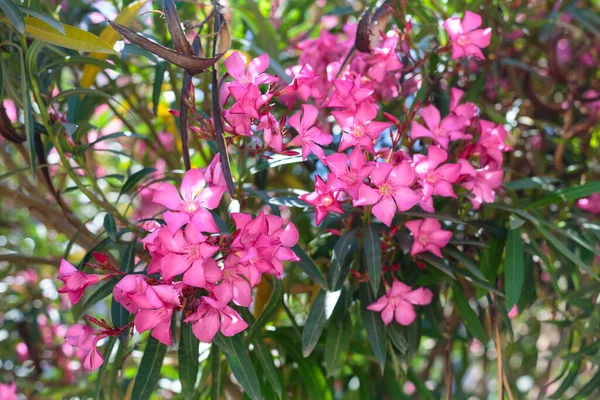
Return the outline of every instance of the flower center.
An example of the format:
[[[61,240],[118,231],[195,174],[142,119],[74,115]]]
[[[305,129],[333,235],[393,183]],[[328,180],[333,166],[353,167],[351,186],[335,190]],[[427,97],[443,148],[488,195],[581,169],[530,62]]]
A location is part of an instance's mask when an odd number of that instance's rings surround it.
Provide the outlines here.
[[[184,201],[183,202],[183,210],[191,214],[198,210],[199,207],[195,200],[186,200]]]
[[[355,138],[359,138],[363,136],[364,136],[364,127],[362,126],[355,126],[352,130],[352,134]]]
[[[430,242],[429,241],[428,235],[424,234],[420,234],[417,239],[420,244],[425,245]]]
[[[188,258],[193,260],[197,259],[201,257],[200,249],[199,245],[189,245],[188,247],[187,245],[186,251]]]
[[[457,38],[456,42],[459,46],[464,47],[465,47],[470,44],[468,37],[464,36],[466,35],[462,35]]]
[[[390,184],[386,183],[379,188],[379,190],[380,194],[384,196],[389,196],[392,192],[392,188]]]
[[[326,194],[328,195],[323,196],[322,201],[322,205],[326,207],[330,206],[333,202],[334,200],[330,194]]]

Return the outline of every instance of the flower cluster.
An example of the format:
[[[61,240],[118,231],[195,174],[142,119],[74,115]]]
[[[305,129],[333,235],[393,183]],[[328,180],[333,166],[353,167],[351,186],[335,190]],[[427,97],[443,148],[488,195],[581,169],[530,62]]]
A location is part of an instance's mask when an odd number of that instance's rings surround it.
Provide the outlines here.
[[[230,215],[235,223],[235,232],[220,232],[211,210],[217,207],[226,188],[218,157],[205,169],[191,169],[185,173],[179,190],[171,183],[164,183],[155,191],[153,201],[168,209],[161,215],[165,223],[153,222],[143,224],[149,233],[142,241],[151,257],[146,273],[125,274],[114,269],[107,258],[97,254],[98,263],[90,266],[112,271],[105,275],[85,274],[66,262],[62,262],[60,279],[66,282],[60,292],[68,294],[73,304],[80,300],[85,288],[108,276],[120,278],[113,290],[113,299],[135,316],[132,323],[123,327],[112,327],[105,320],[88,319],[100,327],[97,331],[79,324],[69,327],[66,342],[81,349],[84,368],[91,370],[98,368],[103,361],[96,348],[99,341],[108,336],[119,336],[132,326],[139,332],[150,331],[150,335],[166,345],[172,345],[171,323],[174,312],[183,311],[186,322],[191,323],[194,334],[203,342],[210,342],[219,330],[224,336],[232,336],[244,330],[248,325],[230,304],[247,308],[252,302],[251,292],[265,273],[280,279],[283,273],[283,262],[300,260],[291,249],[298,241],[298,231],[292,223],[287,223],[280,217],[261,213],[255,217],[250,214],[234,213]]]

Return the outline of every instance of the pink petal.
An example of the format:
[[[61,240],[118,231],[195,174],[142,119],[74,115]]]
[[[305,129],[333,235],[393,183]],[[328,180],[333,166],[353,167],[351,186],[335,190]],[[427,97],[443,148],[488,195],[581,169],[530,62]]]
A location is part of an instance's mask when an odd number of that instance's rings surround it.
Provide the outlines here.
[[[177,212],[167,211],[163,213],[163,219],[164,219],[168,229],[173,235],[184,225],[189,222],[190,217],[188,213],[182,212]]]
[[[446,20],[443,24],[443,25],[449,36],[451,40],[454,40],[458,35],[462,33],[462,29],[461,22],[460,18],[456,17],[454,17]]]
[[[230,320],[229,324],[225,328],[221,327],[221,333],[225,336],[232,336],[246,329],[248,325],[239,315],[236,311],[231,308],[226,306],[223,311],[227,316]]]
[[[182,199],[188,200],[195,199],[200,193],[203,189],[205,185],[204,174],[202,170],[198,169],[191,169],[185,172],[180,188]]]
[[[416,305],[427,305],[431,303],[433,295],[431,290],[422,287],[410,292],[403,296],[404,299]]]
[[[375,216],[385,224],[389,227],[396,211],[396,204],[391,196],[384,196],[377,204],[373,206],[372,211]]]
[[[181,203],[181,199],[179,194],[175,186],[169,183],[161,183],[155,191],[152,200],[152,202],[162,205],[168,209],[172,210],[176,210],[180,207]]]
[[[425,107],[421,110],[419,114],[423,119],[428,128],[432,131],[436,131],[439,126],[440,122],[440,113],[438,109],[434,106],[430,105],[430,106]]]
[[[393,196],[396,203],[399,212],[407,211],[408,210],[421,201],[421,195],[415,192],[407,187],[400,187],[394,191]]]
[[[372,205],[376,203],[380,200],[381,196],[378,190],[376,190],[364,184],[361,184],[358,190],[358,198],[353,202],[354,206]]]
[[[241,80],[245,75],[245,71],[246,65],[243,58],[239,52],[233,52],[226,60],[225,58],[224,64],[227,69],[227,72],[236,80]]]
[[[410,135],[413,140],[416,139],[425,137],[429,137],[430,138],[434,136],[433,133],[420,124],[416,122],[414,122],[413,121]]]
[[[196,211],[192,217],[192,223],[196,229],[202,232],[215,233],[219,231],[219,229],[216,223],[212,214],[208,210],[200,208]]]
[[[206,288],[206,281],[204,267],[204,260],[200,258],[193,262],[190,268],[184,273],[183,278],[183,282],[188,285],[200,288]]]
[[[382,319],[385,325],[387,325],[393,320],[394,314],[394,308],[391,306],[387,306],[387,307],[383,309],[381,316]]]
[[[266,52],[260,56],[254,59],[249,63],[248,68],[248,73],[251,75],[257,75],[263,73],[268,68],[270,61],[269,56]]]
[[[60,265],[59,270],[60,276],[68,276],[78,271],[76,267],[75,267],[65,259],[62,259]]]
[[[316,107],[312,105],[308,104],[303,104],[302,107],[303,114],[301,124],[304,130],[308,129],[314,125],[317,119],[318,115],[318,111]]]
[[[216,298],[219,301],[223,303],[228,303],[232,300],[233,296],[233,286],[232,282],[224,280],[218,285],[212,288],[212,293]]]
[[[381,312],[389,303],[388,297],[387,296],[383,296],[378,299],[378,300],[371,304],[366,307],[369,310],[376,312]]]
[[[411,291],[411,287],[398,280],[395,279],[392,284],[392,286],[389,292],[389,296],[398,296],[403,297],[404,293],[408,293]]]
[[[416,312],[415,314],[414,308],[411,304],[405,301],[399,301],[396,306],[395,313],[395,318],[396,322],[400,324],[405,326],[410,325],[414,321],[416,317]]]
[[[220,327],[220,322],[218,314],[216,311],[210,310],[212,311],[207,312],[205,316],[197,321],[192,326],[192,330],[195,336],[202,342],[207,343],[211,342],[218,331]]]
[[[471,31],[477,28],[482,25],[482,20],[481,16],[470,11],[466,11],[461,23],[462,29],[464,33],[470,32]]]

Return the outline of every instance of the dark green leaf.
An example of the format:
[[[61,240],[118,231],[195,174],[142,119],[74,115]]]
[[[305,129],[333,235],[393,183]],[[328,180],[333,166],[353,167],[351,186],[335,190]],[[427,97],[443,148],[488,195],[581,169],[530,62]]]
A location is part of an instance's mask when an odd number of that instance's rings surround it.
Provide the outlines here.
[[[582,185],[564,189],[543,197],[526,207],[529,209],[534,209],[553,204],[581,198],[596,193],[600,193],[600,181],[593,181]]]
[[[274,364],[272,356],[269,352],[263,341],[262,336],[255,336],[252,342],[254,347],[254,351],[257,358],[263,371],[266,375],[267,380],[272,388],[278,395],[281,399],[283,391],[281,379]]]
[[[102,387],[106,370],[109,365],[109,359],[113,348],[116,342],[116,337],[111,336],[106,344],[104,349],[103,356],[104,361],[100,367],[96,378],[95,397],[96,400],[100,400],[102,399],[101,395]]]
[[[199,367],[199,341],[193,333],[191,328],[191,324],[182,322],[180,330],[180,337],[178,351],[178,363],[179,377],[181,382],[183,395],[187,399],[193,398]]]
[[[559,387],[549,398],[552,399],[561,399],[568,389],[572,386],[579,374],[580,364],[579,362],[572,364],[567,375],[564,379]]]
[[[317,296],[313,302],[302,332],[302,351],[304,357],[308,357],[315,347],[321,335],[325,325],[335,306],[340,296],[341,292],[328,292],[324,289],[321,288]]]
[[[136,241],[134,240],[129,242],[122,252],[121,255],[121,260],[120,271],[127,273],[132,273],[134,269],[135,265],[135,251]]]
[[[591,399],[595,397],[591,396],[600,388],[600,371],[598,371],[581,389],[576,395],[570,399]]]
[[[338,370],[342,367],[341,353],[347,351],[352,333],[353,326],[351,318],[347,317],[333,319],[328,323],[327,334],[325,345],[325,352],[324,359],[328,377],[332,376]]]
[[[116,242],[117,238],[117,230],[116,223],[115,219],[113,215],[109,213],[108,212],[105,216],[103,224],[104,228],[110,239],[114,242]]]
[[[160,372],[167,349],[167,346],[156,339],[152,337],[149,337],[135,380],[131,397],[132,400],[149,400],[153,393],[158,383],[160,376]]]
[[[305,273],[316,282],[323,287],[325,286],[325,279],[323,275],[315,263],[312,259],[299,245],[295,245],[292,249],[296,255],[301,259],[298,264],[301,269]]]
[[[525,274],[524,263],[524,243],[521,237],[519,229],[511,229],[508,234],[506,248],[506,257],[504,265],[504,288],[507,299],[507,309],[510,310],[518,301],[523,287]]]
[[[398,324],[392,323],[385,327],[387,335],[392,343],[402,354],[406,354],[408,350],[408,343],[406,339],[405,334],[402,330],[402,327]]]
[[[58,21],[51,16],[43,12],[28,7],[22,6],[18,6],[22,12],[41,20],[50,26],[63,35],[66,34],[64,26]]]
[[[387,346],[385,326],[381,318],[381,314],[366,309],[366,307],[375,302],[376,299],[369,286],[365,283],[360,283],[360,296],[362,317],[363,323],[367,332],[367,336],[372,349],[382,372],[384,371],[387,353]]]
[[[225,348],[223,348],[227,360],[234,375],[248,396],[253,399],[261,399],[261,389],[259,380],[254,367],[249,356],[245,346],[240,336],[237,335],[232,337],[227,337],[223,336],[220,338],[222,343],[225,343]],[[225,349],[231,349],[231,352],[226,351]]]
[[[129,192],[141,181],[150,174],[157,170],[154,168],[143,168],[142,170],[138,171],[130,176],[124,184],[120,192],[119,197]]]
[[[466,297],[462,288],[457,283],[453,285],[453,296],[455,304],[469,333],[476,338],[482,343],[487,343],[485,331],[477,315],[471,307]]]
[[[211,374],[212,378],[211,387],[211,400],[220,400],[221,388],[222,372],[220,352],[220,345],[212,345],[211,348],[211,352],[210,356],[211,360]]]
[[[280,280],[276,278],[272,278],[273,286],[273,290],[270,297],[261,314],[258,318],[250,327],[248,331],[247,338],[252,339],[255,335],[261,331],[264,326],[272,317],[281,304],[282,300],[283,292],[283,286]]]
[[[109,295],[113,292],[113,287],[118,283],[118,279],[109,279],[96,289],[96,291],[88,298],[80,309],[79,309],[75,319],[79,319],[79,317],[92,307],[98,303]]]
[[[378,292],[379,287],[381,280],[382,259],[380,237],[381,232],[370,225],[364,229],[364,248],[366,264],[366,267],[369,274],[369,282],[374,293]]]
[[[37,162],[35,146],[35,125],[33,115],[33,109],[31,101],[30,84],[30,78],[26,69],[26,63],[24,57],[21,57],[21,95],[23,96],[24,112],[25,113],[24,122],[25,132],[28,144],[29,152],[29,161],[32,174],[35,174],[35,171]],[[4,4],[8,4],[11,0],[4,0]]]
[[[456,277],[448,265],[447,260],[437,257],[429,253],[421,254],[422,259],[431,265],[435,267],[446,274],[453,279],[456,280]]]
[[[345,233],[337,242],[333,250],[331,265],[327,275],[327,279],[328,289],[331,291],[336,291],[340,290],[349,272],[353,256],[358,244],[358,241],[356,237],[357,230],[355,229]]]
[[[52,102],[56,102],[59,103],[67,99],[72,96],[95,96],[109,99],[112,97],[108,94],[98,90],[81,88],[75,88],[67,90],[61,92],[52,99]]]
[[[169,63],[162,61],[156,64],[154,84],[153,85],[153,93],[152,97],[153,101],[153,111],[156,116],[157,112],[161,94],[165,71],[166,71]]]
[[[22,14],[18,6],[14,4],[12,0],[0,0],[0,8],[6,16],[10,22],[13,27],[21,34],[25,34],[25,22]]]

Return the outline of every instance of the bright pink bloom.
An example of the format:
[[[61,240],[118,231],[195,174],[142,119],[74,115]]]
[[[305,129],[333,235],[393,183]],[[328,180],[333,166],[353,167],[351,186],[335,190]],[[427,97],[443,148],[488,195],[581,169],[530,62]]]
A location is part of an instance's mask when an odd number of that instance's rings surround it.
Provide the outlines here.
[[[588,197],[578,200],[577,205],[579,208],[592,214],[600,215],[600,193],[594,193]]]
[[[80,348],[84,351],[83,361],[82,364],[86,370],[93,371],[100,367],[103,363],[103,359],[97,349],[97,345],[98,341],[108,336],[102,333],[93,331],[90,327],[77,324],[68,328],[66,335],[66,340],[69,345]]]
[[[264,73],[270,64],[269,55],[266,53],[252,60],[246,68],[246,64],[243,58],[239,52],[234,52],[223,62],[230,76],[235,80],[237,84],[247,86],[245,85],[252,84],[257,85],[267,83],[276,82],[277,78]]]
[[[440,166],[439,165],[447,160],[448,156],[446,152],[434,146],[429,146],[427,157],[420,154],[413,155],[413,167],[417,175],[422,186],[423,194],[423,200],[426,201],[433,195],[457,198],[452,186],[457,180],[460,174],[461,168],[460,164],[447,164]]]
[[[517,317],[519,313],[519,309],[517,305],[514,305],[508,313],[508,317],[511,319],[513,319]]]
[[[396,322],[405,326],[409,325],[415,320],[416,316],[414,305],[427,305],[431,303],[433,294],[430,290],[422,287],[415,290],[401,282],[397,280],[394,280],[391,288],[387,289],[386,294],[373,303],[367,306],[368,310],[382,313],[381,315],[383,322],[387,325],[395,318]]]
[[[468,175],[469,178],[461,185],[472,193],[471,203],[475,209],[478,209],[482,203],[490,203],[494,202],[497,188],[502,184],[503,176],[503,170],[497,169],[492,169],[488,167],[482,169],[476,170],[473,167],[468,161],[462,159],[458,161],[461,165],[461,175]]]
[[[209,344],[219,330],[225,336],[232,336],[246,329],[248,325],[235,310],[223,303],[209,297],[201,297],[200,304],[195,312],[185,319],[185,322],[192,322],[192,330],[195,336],[201,341]]]
[[[162,183],[155,192],[153,202],[163,205],[170,210],[163,213],[163,217],[170,232],[173,234],[179,230],[182,226],[190,222],[200,231],[213,233],[218,232],[218,228],[211,213],[208,210],[216,208],[220,201],[223,192],[218,188],[206,187],[204,175],[203,171],[196,169],[191,169],[185,172],[180,188],[181,196],[174,185],[169,183]]]
[[[329,173],[328,176],[327,182],[324,182],[322,178],[317,175],[315,179],[315,192],[303,194],[304,195],[299,196],[299,199],[311,205],[315,208],[315,214],[316,224],[319,225],[329,212],[343,214],[344,212],[339,201],[341,185],[333,173]]]
[[[502,124],[495,125],[493,122],[482,120],[480,122],[481,135],[477,142],[477,149],[480,154],[481,159],[480,161],[482,166],[500,167],[503,163],[502,152],[510,151],[513,148],[505,144],[508,135]]]
[[[317,85],[319,78],[320,77],[313,72],[313,68],[308,63],[301,66],[297,66],[290,71],[294,76],[292,83],[285,89],[285,94],[297,94],[305,103],[311,97],[314,99],[321,99],[324,95]]]
[[[358,198],[358,189],[365,179],[372,172],[375,167],[375,163],[371,162],[367,163],[365,155],[361,151],[359,147],[355,147],[348,156],[344,153],[336,153],[326,157],[324,161],[338,180],[343,183],[343,189],[354,199]]]
[[[213,264],[208,262],[211,258],[220,248],[207,243],[207,237],[200,233],[192,224],[188,224],[184,230],[179,230],[173,235],[167,230],[161,230],[157,238],[162,244],[166,254],[162,258],[160,264],[160,273],[167,282],[171,282],[174,277],[183,273],[183,282],[189,285],[202,288],[206,287],[206,281],[213,282],[218,281],[221,277]]]
[[[137,331],[141,333],[151,329],[151,336],[168,346],[172,345],[171,322],[174,309],[181,307],[181,285],[157,285],[155,286],[149,286],[145,294],[145,298],[135,299],[139,303],[140,309],[134,319],[134,325]]]
[[[457,116],[462,117],[469,121],[477,114],[477,108],[474,103],[468,102],[461,104],[460,103],[465,91],[455,88],[451,88],[449,109],[451,113]]]
[[[377,107],[373,102],[370,97],[375,91],[371,88],[364,87],[361,82],[360,76],[358,76],[353,80],[337,79],[333,80],[333,85],[335,89],[332,94],[327,105],[328,107],[335,108],[344,108],[348,111],[353,112],[357,112],[357,105],[365,101],[369,103],[371,107],[377,111]]]
[[[377,122],[372,120],[377,117],[377,108],[372,106],[369,102],[364,101],[358,107],[356,112],[346,111],[334,111],[332,114],[340,126],[343,132],[338,151],[341,152],[353,146],[358,146],[372,154],[375,154],[374,145],[382,132],[390,127],[391,124],[387,122]]]
[[[258,130],[263,130],[263,138],[265,146],[271,148],[280,154],[283,150],[283,138],[279,121],[269,112],[261,117],[260,122],[257,127]]]
[[[7,400],[17,400],[17,387],[15,382],[11,382],[13,383],[7,384],[0,383],[0,399]]]
[[[401,212],[406,211],[411,208],[421,200],[421,195],[414,192],[410,187],[415,182],[415,176],[410,164],[406,161],[402,161],[399,165],[395,166],[389,163],[379,162],[370,175],[371,182],[375,188],[362,183],[358,191],[358,199],[354,201],[354,206],[370,205],[374,205],[372,211],[374,215],[388,226],[390,226],[396,210]]]
[[[324,159],[324,150],[319,146],[325,146],[330,144],[332,140],[332,135],[324,132],[315,125],[318,115],[318,111],[316,107],[308,104],[302,104],[302,117],[300,117],[300,112],[298,112],[289,119],[289,123],[299,134],[290,142],[288,146],[302,146],[302,157],[304,161],[312,151],[319,159]]]
[[[254,119],[260,119],[261,109],[264,105],[268,103],[272,96],[272,94],[262,94],[258,87],[252,83],[246,86],[241,86],[233,85],[229,87],[229,90],[236,102],[229,111],[231,115],[240,114],[245,115]]]
[[[419,114],[423,119],[427,128],[416,122],[412,122],[411,138],[416,139],[425,137],[432,138],[435,143],[440,145],[443,149],[447,150],[450,141],[465,139],[471,139],[472,136],[464,133],[463,130],[469,121],[464,117],[450,114],[440,121],[440,111],[434,106],[430,105],[422,109]]]
[[[227,184],[225,178],[223,174],[222,165],[220,161],[220,154],[216,154],[210,164],[205,168],[200,169],[204,174],[205,183],[213,192],[213,196],[218,197],[222,196],[222,194],[228,191]]]
[[[395,32],[391,32],[379,47],[375,47],[373,50],[371,62],[373,63],[367,72],[368,76],[372,78],[377,82],[383,82],[387,74],[400,69],[402,65],[396,53],[396,48],[398,40],[398,36]]]
[[[240,259],[236,257],[228,257],[224,263],[224,267],[222,272],[223,278],[220,283],[212,288],[211,292],[219,302],[226,304],[233,300],[236,305],[247,307],[252,303],[252,299],[251,292],[252,288],[250,284],[251,280],[255,281],[260,278],[260,274],[258,270],[253,275],[254,269],[240,263]]]
[[[428,218],[421,220],[413,220],[405,223],[406,227],[410,230],[414,238],[411,253],[413,256],[420,253],[428,251],[443,259],[441,248],[445,247],[451,238],[452,236],[452,232],[443,230],[442,231],[440,221],[432,218]]]
[[[149,286],[146,281],[146,277],[140,274],[130,274],[122,278],[113,288],[113,294],[114,300],[121,304],[123,307],[131,313],[137,313],[140,305],[144,306],[148,305],[146,298],[146,292]]]
[[[60,293],[67,293],[72,304],[76,304],[81,298],[87,287],[95,284],[104,277],[94,274],[86,274],[80,271],[67,261],[63,259],[61,262],[59,269],[59,274],[58,278],[66,284],[57,291]]]
[[[491,28],[481,29],[475,29],[481,26],[482,20],[478,14],[466,11],[462,21],[457,17],[450,18],[445,21],[443,25],[449,36],[452,46],[452,58],[455,59],[472,55],[480,59],[486,59],[480,49],[489,46],[491,37]]]

